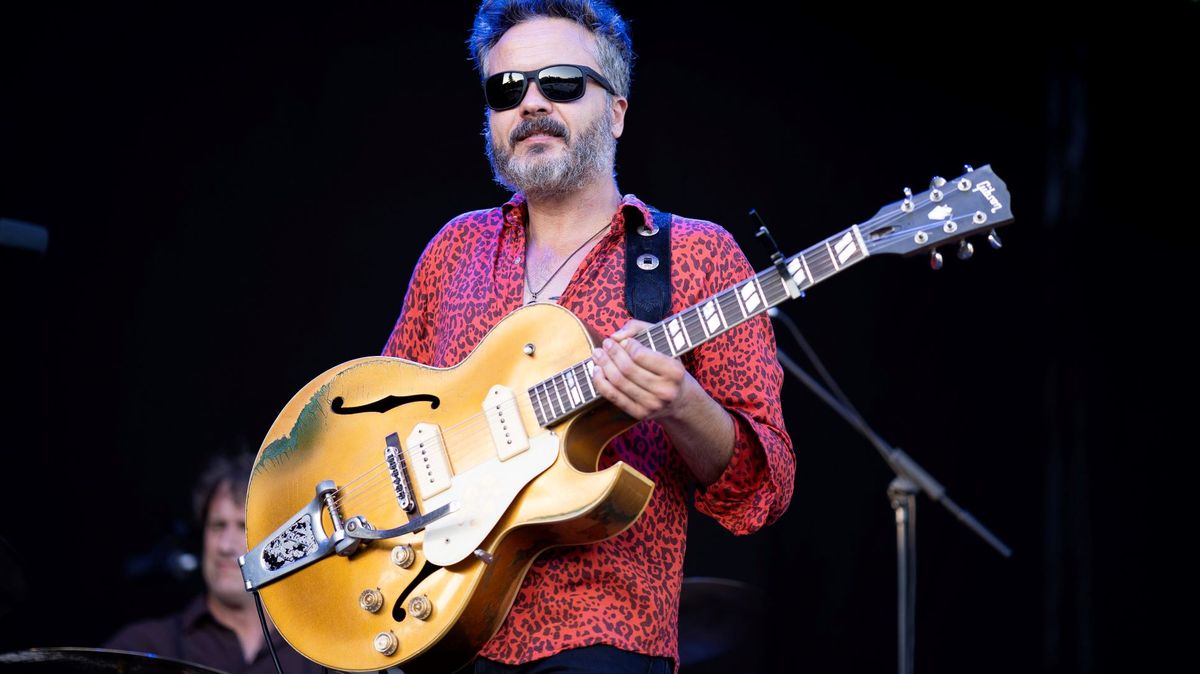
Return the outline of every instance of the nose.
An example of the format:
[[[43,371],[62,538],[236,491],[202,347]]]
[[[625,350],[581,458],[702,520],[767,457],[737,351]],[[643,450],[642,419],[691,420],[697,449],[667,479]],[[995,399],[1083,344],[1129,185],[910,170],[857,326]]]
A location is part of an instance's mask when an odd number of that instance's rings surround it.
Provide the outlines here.
[[[232,555],[240,555],[246,551],[246,547],[244,529],[236,526],[227,526],[221,530],[218,542],[221,554]]]
[[[532,117],[545,115],[550,113],[553,107],[553,103],[544,97],[539,85],[536,81],[529,81],[524,97],[519,106],[520,115],[523,117]]]

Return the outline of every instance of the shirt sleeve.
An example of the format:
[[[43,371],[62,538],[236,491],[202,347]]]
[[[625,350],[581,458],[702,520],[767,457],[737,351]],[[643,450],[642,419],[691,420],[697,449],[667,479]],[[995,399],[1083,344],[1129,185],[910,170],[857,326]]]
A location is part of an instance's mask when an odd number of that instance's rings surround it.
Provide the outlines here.
[[[789,505],[794,487],[795,461],[791,440],[784,426],[780,397],[783,375],[777,357],[773,330],[766,316],[760,315],[701,346],[689,354],[688,369],[705,390],[732,415],[735,428],[735,441],[730,462],[715,482],[698,490],[695,497],[696,510],[711,517],[735,535],[749,534],[778,519]],[[713,262],[702,299],[715,295],[752,276],[753,270],[729,233],[718,229],[714,240],[704,241],[703,252]],[[695,251],[681,250],[682,256],[694,255]]]
[[[438,268],[444,269],[454,263],[456,219],[444,226],[426,246],[415,267],[405,296],[400,314],[382,352],[383,356],[396,357],[425,364],[432,363],[437,335],[437,317],[441,298],[441,287]]]

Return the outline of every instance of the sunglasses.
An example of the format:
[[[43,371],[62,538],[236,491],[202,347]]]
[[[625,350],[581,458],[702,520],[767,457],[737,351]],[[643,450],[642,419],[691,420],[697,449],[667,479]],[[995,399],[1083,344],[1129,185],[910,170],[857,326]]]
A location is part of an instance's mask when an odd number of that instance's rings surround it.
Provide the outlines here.
[[[558,64],[531,71],[511,71],[501,72],[488,77],[484,84],[484,93],[487,104],[492,110],[501,111],[513,108],[520,104],[526,94],[530,80],[535,80],[544,98],[557,103],[571,102],[580,99],[586,91],[587,78],[593,79],[612,95],[618,95],[612,86],[601,74],[586,66],[563,64]]]

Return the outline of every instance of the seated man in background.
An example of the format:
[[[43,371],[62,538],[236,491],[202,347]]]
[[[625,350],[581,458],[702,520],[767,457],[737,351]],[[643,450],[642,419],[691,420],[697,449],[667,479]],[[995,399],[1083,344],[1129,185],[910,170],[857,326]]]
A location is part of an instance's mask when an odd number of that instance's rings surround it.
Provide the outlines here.
[[[235,674],[273,674],[276,669],[266,645],[252,594],[245,591],[237,558],[246,552],[245,497],[254,457],[248,453],[236,457],[216,456],[200,476],[193,491],[194,514],[203,531],[202,568],[205,592],[195,598],[181,611],[159,619],[143,621],[126,626],[105,644],[105,648],[152,653],[158,656],[185,661]],[[273,628],[272,641],[284,672],[288,674],[316,674],[326,670],[296,653]]]

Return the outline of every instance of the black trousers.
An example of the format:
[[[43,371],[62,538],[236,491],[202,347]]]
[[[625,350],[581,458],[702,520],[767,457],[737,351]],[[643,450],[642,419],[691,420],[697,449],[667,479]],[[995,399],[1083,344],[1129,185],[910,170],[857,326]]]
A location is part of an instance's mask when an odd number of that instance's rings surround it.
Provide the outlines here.
[[[674,668],[671,658],[653,657],[622,650],[606,645],[596,645],[564,651],[550,657],[521,665],[507,665],[482,658],[476,659],[474,674],[584,674],[589,673],[602,674],[673,674]]]

